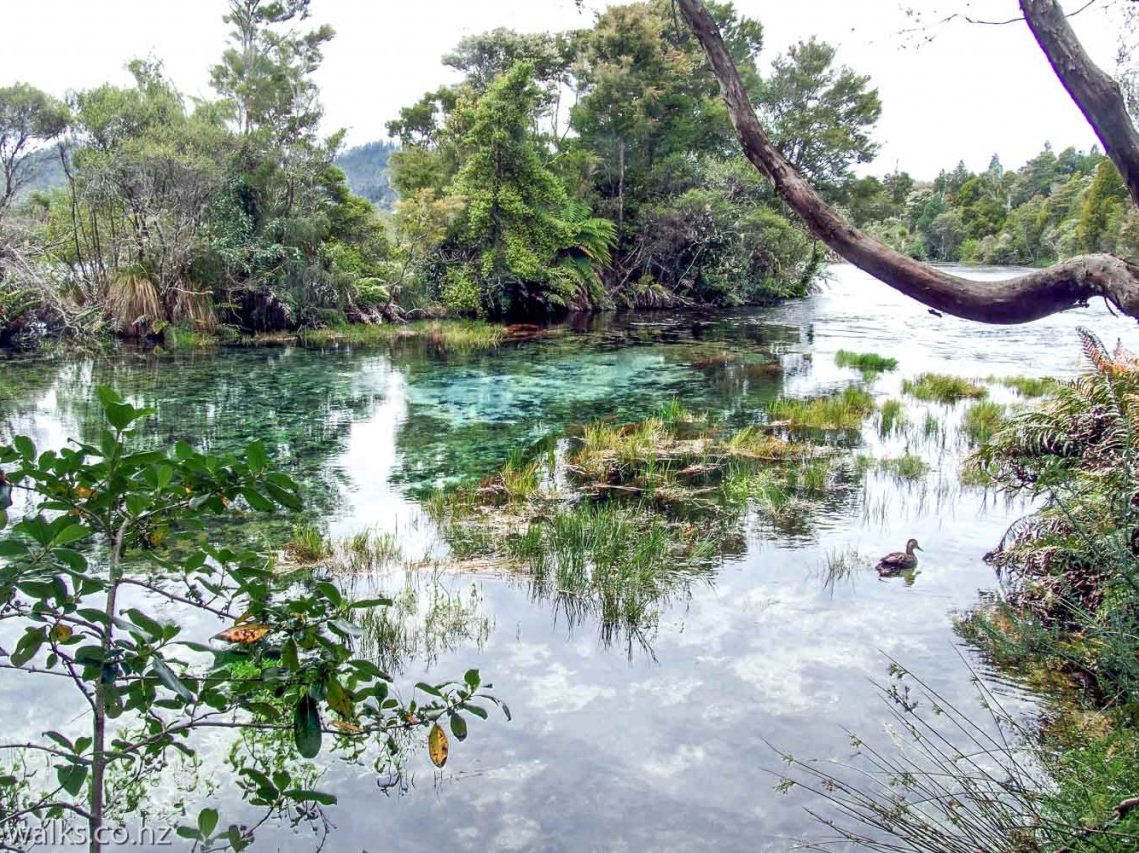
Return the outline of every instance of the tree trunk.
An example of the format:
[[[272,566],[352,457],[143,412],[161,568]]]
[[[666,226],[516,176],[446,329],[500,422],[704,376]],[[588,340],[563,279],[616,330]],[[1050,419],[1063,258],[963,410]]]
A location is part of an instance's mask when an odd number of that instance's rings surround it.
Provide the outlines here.
[[[1064,12],[1056,0],[1019,0],[1025,20],[1060,81],[1098,136],[1105,150],[1122,175],[1135,204],[1139,207],[1139,136],[1131,120],[1119,84],[1092,62],[1072,29]]]
[[[1111,255],[1099,254],[1075,257],[1049,268],[1001,282],[978,282],[955,276],[910,258],[863,234],[834,210],[773,145],[760,124],[733,61],[714,22],[701,0],[677,0],[681,12],[702,46],[717,80],[747,159],[771,180],[777,193],[817,237],[839,255],[886,284],[928,306],[952,315],[985,323],[1010,324],[1027,322],[1087,303],[1088,299],[1099,295],[1131,317],[1139,318],[1139,268]],[[1048,0],[1024,0],[1032,6]]]

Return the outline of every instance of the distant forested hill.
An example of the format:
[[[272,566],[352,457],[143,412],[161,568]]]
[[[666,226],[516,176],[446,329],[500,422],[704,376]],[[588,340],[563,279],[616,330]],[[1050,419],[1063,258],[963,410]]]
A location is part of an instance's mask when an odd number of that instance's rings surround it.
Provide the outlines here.
[[[348,184],[352,192],[371,201],[381,208],[390,209],[398,198],[389,181],[388,164],[390,154],[397,149],[393,143],[382,141],[375,141],[349,149],[337,158],[336,163],[346,174]]]
[[[18,193],[18,197],[26,197],[37,191],[47,191],[66,186],[67,179],[60,160],[59,150],[56,145],[49,145],[32,154],[29,158],[26,165],[28,180]]]

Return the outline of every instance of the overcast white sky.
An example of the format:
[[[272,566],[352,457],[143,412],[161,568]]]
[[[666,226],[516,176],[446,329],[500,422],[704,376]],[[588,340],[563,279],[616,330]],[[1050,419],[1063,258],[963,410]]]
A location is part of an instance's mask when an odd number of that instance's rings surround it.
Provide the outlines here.
[[[1019,166],[1049,140],[1058,150],[1068,145],[1088,147],[1095,138],[1053,75],[1023,22],[1000,27],[952,23],[909,36],[901,34],[914,25],[901,8],[916,5],[927,13],[961,11],[995,20],[1017,14],[1012,0],[738,0],[737,9],[764,22],[766,61],[797,40],[816,35],[839,46],[839,60],[872,77],[885,106],[876,137],[884,145],[872,171],[884,173],[897,165],[923,179],[963,158],[968,166],[980,170],[996,152],[1007,167]],[[438,61],[463,35],[504,26],[524,31],[553,30],[586,26],[607,0],[587,0],[583,14],[571,0],[313,0],[313,22],[331,24],[337,31],[319,75],[329,130],[345,126],[351,145],[385,136],[384,123],[425,91],[454,78]],[[208,69],[224,48],[227,28],[221,20],[226,0],[2,0],[4,46],[0,56],[0,85],[23,80],[57,94],[106,82],[129,82],[123,66],[132,57],[153,54],[163,60],[171,77],[186,94],[209,96]],[[1113,12],[1123,0],[1101,0],[1072,21],[1094,59],[1113,71],[1118,25]],[[1084,0],[1067,0],[1067,9],[1078,8]],[[923,45],[925,35],[937,36]]]

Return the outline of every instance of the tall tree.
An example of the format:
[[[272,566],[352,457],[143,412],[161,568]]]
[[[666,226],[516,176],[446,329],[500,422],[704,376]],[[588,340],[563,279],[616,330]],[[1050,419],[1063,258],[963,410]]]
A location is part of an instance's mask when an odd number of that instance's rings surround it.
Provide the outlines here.
[[[29,178],[29,159],[42,144],[58,137],[66,130],[69,117],[65,104],[28,84],[19,83],[0,89],[0,182],[0,220],[11,204],[16,194]]]
[[[767,117],[775,145],[794,166],[824,192],[833,193],[849,175],[851,164],[870,162],[879,148],[868,135],[882,112],[877,89],[869,87],[869,77],[857,74],[846,66],[835,67],[836,49],[832,46],[812,38],[800,42],[774,60],[772,74],[764,80],[759,101],[759,109]]]
[[[462,122],[470,127],[463,144],[468,152],[451,190],[467,200],[465,239],[476,253],[474,264],[452,271],[444,296],[454,307],[469,311],[489,310],[495,313],[580,303],[578,288],[589,285],[592,273],[570,263],[558,263],[578,252],[606,255],[611,231],[572,206],[562,183],[546,165],[532,127],[534,114],[540,108],[543,92],[533,81],[533,66],[523,61],[493,82],[484,96],[464,107],[471,115]]]

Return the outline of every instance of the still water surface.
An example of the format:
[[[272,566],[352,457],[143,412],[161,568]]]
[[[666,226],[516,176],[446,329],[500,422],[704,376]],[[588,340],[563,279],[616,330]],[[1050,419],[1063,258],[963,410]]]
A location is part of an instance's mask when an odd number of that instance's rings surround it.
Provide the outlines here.
[[[1136,340],[1134,325],[1097,306],[1014,328],[988,327],[935,315],[847,266],[836,266],[818,295],[773,307],[714,314],[650,315],[572,323],[549,338],[485,353],[447,356],[421,349],[235,349],[185,357],[121,356],[47,364],[19,359],[1,363],[0,436],[24,432],[46,447],[94,430],[93,386],[108,383],[159,411],[149,428],[158,440],[189,440],[221,451],[261,437],[305,486],[312,514],[337,538],[370,528],[397,534],[404,557],[427,566],[359,580],[357,591],[376,583],[403,600],[407,629],[400,649],[384,652],[407,688],[422,677],[440,681],[476,666],[514,715],[474,724],[442,772],[433,770],[422,749],[410,756],[403,784],[383,788],[369,768],[330,760],[318,787],[338,794],[325,850],[784,850],[819,831],[802,809],[808,800],[773,789],[780,763],[769,743],[803,758],[847,757],[846,728],[873,738],[888,716],[874,683],[887,680],[888,657],[899,661],[959,705],[974,703],[968,651],[953,632],[953,620],[996,582],[981,558],[1024,508],[958,485],[964,446],[954,427],[962,409],[907,401],[907,418],[916,428],[884,441],[869,422],[856,444],[875,456],[918,453],[933,466],[923,481],[904,485],[872,473],[863,488],[822,501],[793,529],[777,530],[757,515],[746,522],[746,544],[709,578],[664,604],[644,643],[609,641],[591,618],[571,624],[554,604],[533,596],[524,577],[446,568],[447,547],[420,506],[430,489],[497,471],[509,456],[596,418],[639,419],[673,398],[739,425],[759,422],[775,395],[806,396],[860,381],[858,373],[834,366],[837,349],[897,357],[901,367],[870,385],[878,398],[900,397],[901,378],[930,370],[974,377],[1001,375],[1070,376],[1079,368],[1076,327],[1085,324],[1108,342]],[[0,678],[0,706],[9,735],[42,729],[43,704],[67,701],[47,695],[31,701],[28,686]],[[910,537],[919,538],[926,552],[914,583],[880,580],[869,566]],[[217,792],[200,783],[190,802],[217,804],[224,822],[254,819],[217,769]],[[321,834],[272,826],[262,829],[255,849],[313,850]],[[834,585],[823,582],[828,556],[854,551],[866,567]],[[715,356],[726,351],[781,363],[782,373],[749,371]],[[927,412],[947,427],[933,438],[920,433]],[[964,274],[996,279],[1009,271],[972,269]],[[157,789],[152,805],[176,801],[176,793]],[[220,761],[226,745],[221,738],[205,745]],[[994,385],[992,398],[1013,403],[1013,393]],[[1031,700],[1017,693],[1007,699],[1031,709]]]

